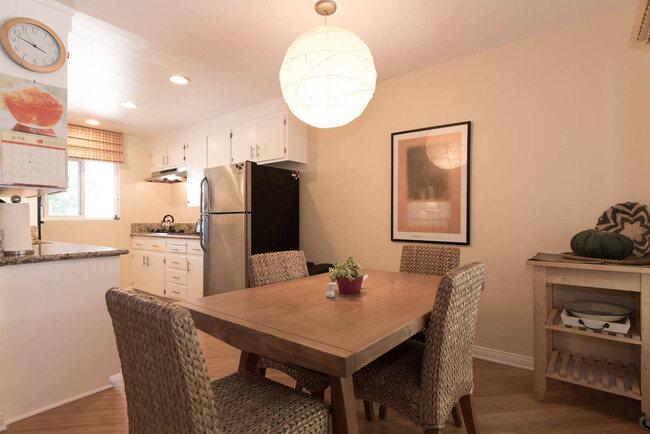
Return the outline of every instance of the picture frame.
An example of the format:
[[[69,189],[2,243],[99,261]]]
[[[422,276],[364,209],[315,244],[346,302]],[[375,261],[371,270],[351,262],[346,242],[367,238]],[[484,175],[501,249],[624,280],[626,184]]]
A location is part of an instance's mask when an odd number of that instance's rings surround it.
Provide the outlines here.
[[[471,121],[462,122],[392,133],[391,140],[391,241],[399,241],[470,245],[470,163]]]

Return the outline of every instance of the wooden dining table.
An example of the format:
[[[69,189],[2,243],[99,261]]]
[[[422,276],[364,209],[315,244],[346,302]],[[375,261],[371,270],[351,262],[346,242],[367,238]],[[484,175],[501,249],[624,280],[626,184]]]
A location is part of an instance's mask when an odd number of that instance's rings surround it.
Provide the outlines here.
[[[348,296],[336,294],[336,298],[326,298],[326,285],[330,282],[327,273],[248,289],[214,295],[177,303],[190,310],[197,328],[241,350],[239,370],[255,370],[258,357],[263,356],[323,373],[329,378],[334,413],[335,433],[358,433],[352,374],[426,327],[433,306],[440,277],[436,276],[372,270],[365,270],[369,277],[359,295]]]

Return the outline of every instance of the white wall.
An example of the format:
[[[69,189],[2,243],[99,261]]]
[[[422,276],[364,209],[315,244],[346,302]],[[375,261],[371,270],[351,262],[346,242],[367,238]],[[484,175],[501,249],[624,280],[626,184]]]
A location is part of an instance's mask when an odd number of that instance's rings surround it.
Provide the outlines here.
[[[487,265],[486,288],[481,300],[476,345],[529,356],[533,353],[532,312],[532,271],[524,262],[537,252],[560,252],[569,250],[569,240],[574,233],[594,226],[601,213],[615,203],[631,200],[650,204],[650,145],[650,124],[646,119],[650,109],[650,56],[627,47],[634,11],[630,9],[378,83],[376,94],[363,115],[348,125],[332,129],[309,129],[309,162],[301,171],[301,245],[309,261],[332,262],[352,255],[367,269],[398,270],[402,242],[390,242],[390,215],[391,132],[472,120],[471,167],[471,246],[461,248],[461,262],[481,261]]]

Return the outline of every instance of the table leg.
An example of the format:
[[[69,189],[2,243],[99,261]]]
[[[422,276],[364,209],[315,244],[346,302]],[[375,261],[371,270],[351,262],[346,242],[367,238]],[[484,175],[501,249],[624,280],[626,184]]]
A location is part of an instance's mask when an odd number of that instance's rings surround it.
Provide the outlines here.
[[[331,390],[332,404],[334,408],[334,432],[338,434],[358,434],[358,426],[356,412],[356,405],[353,384],[352,376],[346,377],[341,377],[329,376]]]
[[[259,357],[258,355],[243,351],[242,351],[240,356],[239,371],[248,371],[257,372],[257,364]]]

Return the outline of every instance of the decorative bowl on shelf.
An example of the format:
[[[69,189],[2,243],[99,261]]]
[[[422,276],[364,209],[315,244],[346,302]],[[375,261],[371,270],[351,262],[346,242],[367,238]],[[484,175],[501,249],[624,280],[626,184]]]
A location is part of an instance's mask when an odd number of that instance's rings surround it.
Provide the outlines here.
[[[631,315],[633,310],[627,307],[615,304],[592,301],[570,301],[563,304],[563,307],[574,316],[585,319],[591,319],[609,322],[619,321]]]

